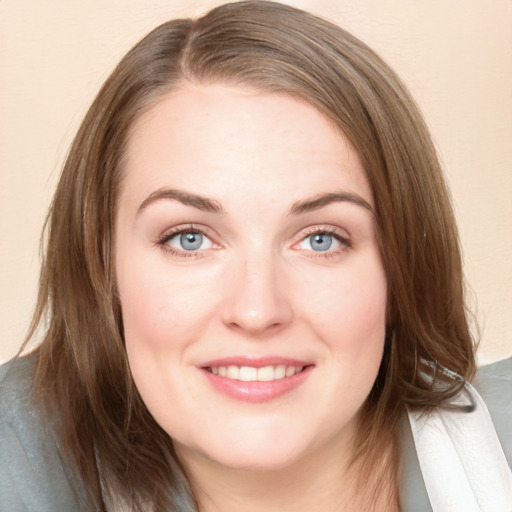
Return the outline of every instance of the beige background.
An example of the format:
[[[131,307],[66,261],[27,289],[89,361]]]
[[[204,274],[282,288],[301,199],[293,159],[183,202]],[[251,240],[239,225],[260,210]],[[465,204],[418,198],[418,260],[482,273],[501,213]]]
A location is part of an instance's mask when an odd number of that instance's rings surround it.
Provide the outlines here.
[[[512,0],[296,0],[289,3],[332,19],[358,36],[379,52],[399,73],[410,87],[424,112],[438,146],[452,190],[460,226],[470,293],[470,307],[476,311],[481,330],[480,363],[512,355]],[[41,226],[70,140],[95,92],[118,60],[136,41],[157,24],[174,17],[200,14],[220,1],[147,0],[0,0],[0,363],[14,354],[22,341],[35,299],[38,270],[38,243]]]

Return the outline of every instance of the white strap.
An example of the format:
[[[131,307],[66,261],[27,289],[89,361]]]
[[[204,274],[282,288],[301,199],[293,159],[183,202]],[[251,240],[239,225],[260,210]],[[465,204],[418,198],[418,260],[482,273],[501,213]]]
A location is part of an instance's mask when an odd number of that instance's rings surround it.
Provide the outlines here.
[[[417,412],[408,412],[410,422],[417,453],[427,492],[434,512],[512,512],[512,473],[508,465],[486,406],[482,399],[470,384],[466,384],[464,392],[476,407],[470,412],[438,408],[432,413],[423,415]]]

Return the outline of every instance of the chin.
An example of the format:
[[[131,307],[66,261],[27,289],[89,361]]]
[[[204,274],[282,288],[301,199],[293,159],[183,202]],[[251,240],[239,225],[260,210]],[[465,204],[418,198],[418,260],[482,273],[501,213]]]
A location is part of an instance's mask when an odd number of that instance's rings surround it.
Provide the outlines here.
[[[288,451],[262,447],[257,447],[254,449],[232,449],[226,450],[221,454],[210,454],[209,458],[214,462],[226,468],[235,470],[258,471],[278,471],[289,467],[297,463],[300,458],[300,450],[295,451],[291,449]]]
[[[252,437],[230,435],[215,439],[210,436],[208,445],[186,445],[175,443],[176,451],[179,457],[184,459],[199,458],[227,469],[254,471],[277,471],[291,466],[299,461],[308,451],[307,443],[302,442],[288,438],[287,442],[283,442],[283,437],[268,437],[263,440],[261,435]]]

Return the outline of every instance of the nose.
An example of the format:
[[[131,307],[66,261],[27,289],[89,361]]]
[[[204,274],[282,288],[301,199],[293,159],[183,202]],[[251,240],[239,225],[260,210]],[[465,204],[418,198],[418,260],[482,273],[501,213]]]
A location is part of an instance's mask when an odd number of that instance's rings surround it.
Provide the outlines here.
[[[230,290],[226,295],[223,308],[223,321],[229,328],[251,336],[263,336],[280,331],[290,324],[293,318],[293,310],[291,300],[291,291],[276,259],[268,255],[257,258],[245,258],[232,268],[230,268],[229,285]]]

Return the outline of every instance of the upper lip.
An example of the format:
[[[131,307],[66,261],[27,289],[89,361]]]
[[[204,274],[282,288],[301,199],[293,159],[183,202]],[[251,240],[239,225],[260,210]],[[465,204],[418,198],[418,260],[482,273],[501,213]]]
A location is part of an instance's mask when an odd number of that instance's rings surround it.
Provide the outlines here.
[[[213,360],[205,361],[197,366],[201,368],[207,368],[227,366],[232,365],[242,367],[250,367],[259,368],[269,366],[276,366],[283,365],[288,366],[303,367],[312,365],[311,361],[306,361],[288,357],[274,356],[257,357],[237,356],[232,356],[228,357],[220,358]]]

